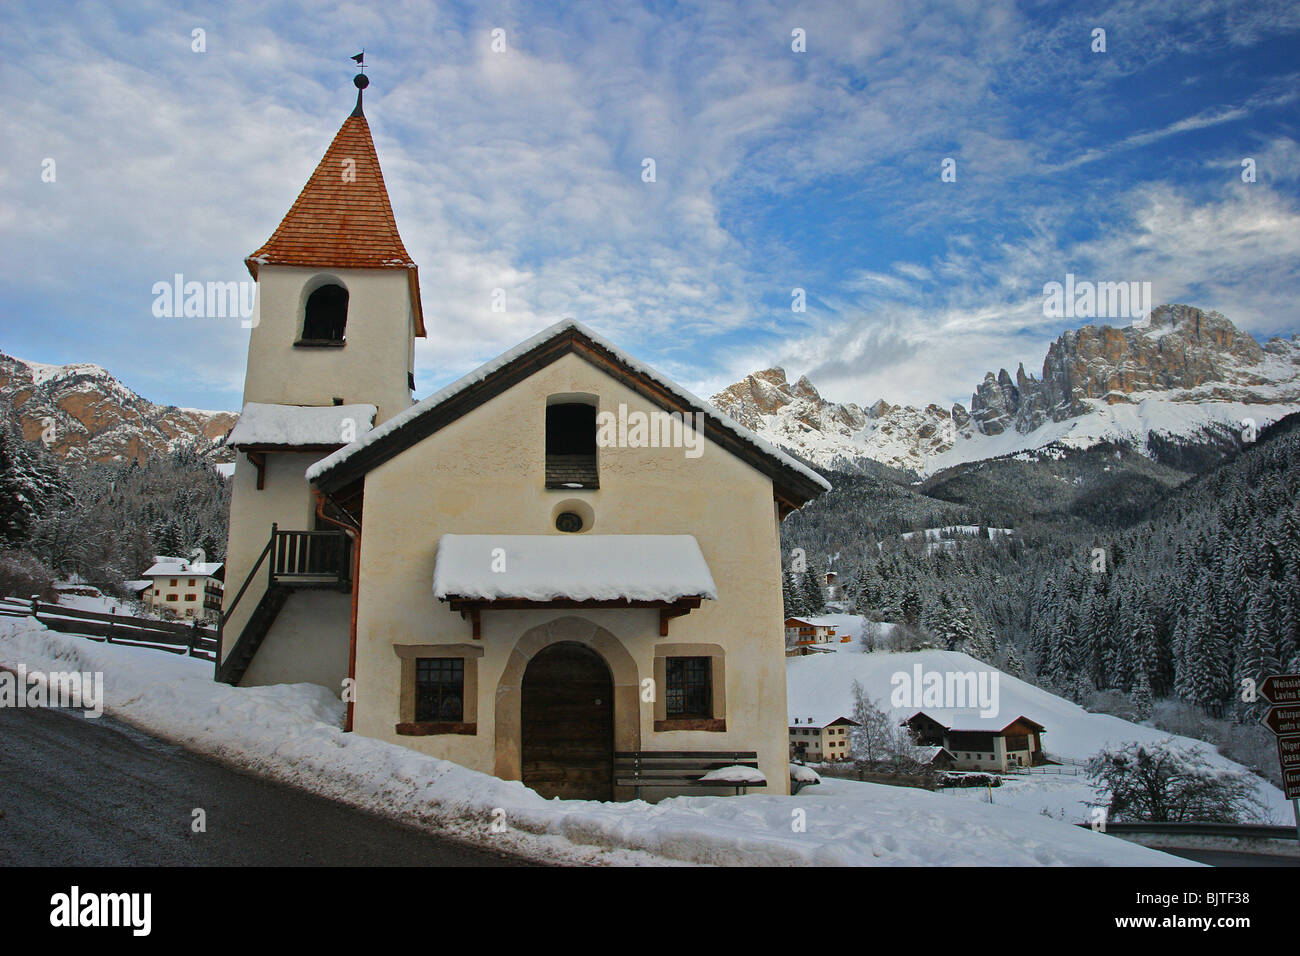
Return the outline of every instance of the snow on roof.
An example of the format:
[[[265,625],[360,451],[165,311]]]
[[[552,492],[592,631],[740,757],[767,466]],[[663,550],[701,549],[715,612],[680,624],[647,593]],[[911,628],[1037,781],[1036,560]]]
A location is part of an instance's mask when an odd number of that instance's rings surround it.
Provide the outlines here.
[[[325,473],[432,408],[441,404],[549,340],[571,329],[613,354],[617,359],[676,395],[683,402],[703,410],[721,426],[758,450],[828,490],[832,486],[817,473],[737,423],[708,403],[648,366],[635,359],[575,320],[567,319],[556,323],[517,345],[375,428],[308,468],[306,478],[312,482]]]
[[[511,599],[538,601],[559,600],[626,600],[671,602],[687,596],[717,599],[717,588],[695,537],[688,535],[472,535],[444,534],[438,543],[433,584],[434,595],[441,600],[452,598],[480,600]]]
[[[222,567],[222,562],[192,562],[179,558],[161,558],[144,573],[147,576],[185,575],[208,576],[216,574]]]
[[[250,402],[245,405],[238,421],[226,441],[227,446],[251,446],[256,445],[289,446],[338,445],[346,443],[346,437],[364,434],[371,430],[377,407],[371,404],[351,404],[332,406],[305,406],[256,403]]]
[[[829,726],[838,721],[843,721],[856,726],[856,722],[844,714],[833,712],[814,712],[810,714],[806,712],[791,712],[789,716],[788,727],[811,728],[819,729]]]
[[[941,753],[948,753],[943,746],[930,745],[928,746],[920,746],[916,748],[915,753],[916,758],[920,763],[927,764],[934,760]]]

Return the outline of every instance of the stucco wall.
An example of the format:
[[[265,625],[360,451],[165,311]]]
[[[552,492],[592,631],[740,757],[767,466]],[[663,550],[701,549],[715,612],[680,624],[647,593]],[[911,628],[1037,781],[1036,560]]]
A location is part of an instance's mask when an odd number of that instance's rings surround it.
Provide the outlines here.
[[[260,492],[256,486],[256,469],[244,454],[238,454],[233,478],[226,564],[227,571],[222,607],[229,608],[253,565],[268,541],[272,523],[277,521],[283,530],[308,530],[313,527],[314,499],[304,476],[307,467],[321,456],[313,454],[267,454],[265,486]],[[222,648],[223,657],[228,654],[266,588],[268,567],[264,562],[225,627]]]
[[[258,324],[251,330],[243,401],[281,404],[330,405],[336,396],[346,403],[370,403],[378,406],[376,424],[409,407],[411,400],[407,377],[413,361],[412,314],[406,270],[317,269],[264,265],[259,270]],[[269,538],[271,523],[277,522],[282,530],[311,530],[314,526],[314,500],[303,473],[321,454],[267,454],[264,489],[256,489],[256,467],[240,453],[233,478],[224,605],[228,608]],[[300,336],[306,295],[327,281],[339,281],[350,292],[343,348],[295,348],[293,344]],[[316,680],[317,665],[307,661],[300,672],[269,646],[293,642],[292,635],[274,640],[285,625],[279,618],[255,659],[243,683]],[[266,565],[262,566],[225,628],[222,651],[227,656],[266,588]],[[327,687],[339,690],[332,664],[319,672],[328,675]],[[281,661],[277,666],[261,659],[266,656]]]
[[[351,594],[325,590],[299,590],[290,594],[274,625],[254,657],[240,686],[298,682],[316,683],[340,694],[343,679],[347,676],[350,634]]]
[[[377,424],[411,405],[407,374],[412,368],[412,320],[407,271],[401,270],[312,269],[264,265],[259,270],[259,324],[251,330],[243,401],[306,405],[330,405],[336,396],[348,403],[369,403],[378,405]],[[345,344],[342,348],[305,348],[292,345],[300,337],[306,293],[319,285],[326,276],[333,277],[349,291]]]
[[[708,441],[701,458],[687,458],[682,449],[599,449],[599,491],[547,491],[544,487],[545,410],[547,395],[577,392],[598,394],[601,409],[655,411],[655,407],[577,356],[568,355],[371,472],[366,479],[358,632],[356,730],[491,773],[497,769],[495,704],[500,680],[522,634],[555,619],[577,615],[619,637],[634,661],[638,680],[652,677],[655,644],[718,644],[725,649],[726,732],[654,731],[654,704],[638,700],[642,748],[664,750],[756,750],[772,789],[786,793],[788,752],[779,540],[770,479]],[[435,600],[431,589],[438,538],[445,533],[557,534],[552,519],[560,503],[577,499],[589,504],[596,514],[589,534],[693,534],[698,540],[718,587],[719,599],[671,622],[668,638],[659,637],[657,612],[642,610],[484,612],[476,736],[397,736],[393,729],[399,719],[400,663],[393,644],[462,643],[471,639],[470,623]]]

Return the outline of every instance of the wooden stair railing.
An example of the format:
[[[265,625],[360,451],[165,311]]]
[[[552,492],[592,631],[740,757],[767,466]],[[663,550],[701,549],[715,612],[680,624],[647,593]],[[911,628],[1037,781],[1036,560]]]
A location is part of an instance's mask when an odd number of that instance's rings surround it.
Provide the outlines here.
[[[217,680],[237,686],[293,589],[306,587],[346,587],[350,582],[351,558],[351,541],[343,531],[282,531],[272,523],[270,538],[230,604],[221,615],[218,642]],[[222,658],[225,626],[268,556],[270,560],[266,588],[228,655]]]

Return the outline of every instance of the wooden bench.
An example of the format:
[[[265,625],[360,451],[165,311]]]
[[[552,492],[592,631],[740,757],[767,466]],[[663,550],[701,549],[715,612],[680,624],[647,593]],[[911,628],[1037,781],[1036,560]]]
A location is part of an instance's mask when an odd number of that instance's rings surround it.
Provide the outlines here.
[[[642,787],[691,788],[733,787],[738,795],[751,786],[765,785],[755,781],[739,783],[701,780],[711,771],[733,766],[743,766],[758,769],[757,753],[732,751],[635,751],[631,752],[616,752],[614,762],[615,786],[634,788],[635,798],[640,799]]]

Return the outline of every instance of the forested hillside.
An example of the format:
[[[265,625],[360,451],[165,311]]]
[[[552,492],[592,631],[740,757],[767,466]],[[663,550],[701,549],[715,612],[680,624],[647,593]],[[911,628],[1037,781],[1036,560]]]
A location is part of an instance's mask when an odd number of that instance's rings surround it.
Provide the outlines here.
[[[201,547],[209,560],[223,560],[229,504],[228,482],[196,451],[188,447],[143,459],[102,463],[73,461],[53,455],[42,443],[23,441],[12,414],[0,415],[0,577],[8,573],[23,581],[76,574],[93,584],[119,594],[122,582],[139,577],[157,554],[184,554]]]
[[[889,487],[856,476],[830,475],[836,489],[783,523],[784,546],[805,548],[817,567],[830,563],[846,586],[846,599],[864,614],[917,624],[944,646],[976,650],[1027,675],[1080,701],[1099,691],[1127,694],[1138,712],[1149,711],[1153,698],[1173,696],[1212,714],[1246,719],[1251,709],[1241,698],[1242,681],[1300,665],[1300,426],[1300,415],[1292,415],[1261,432],[1258,439],[1198,478],[1116,446],[976,463],[915,488]],[[913,528],[963,524],[1014,527],[1010,536],[950,535],[951,544],[940,547],[918,535],[906,541],[897,534],[908,520]]]

